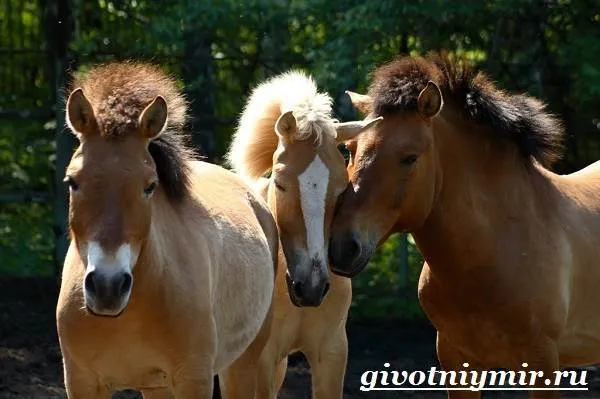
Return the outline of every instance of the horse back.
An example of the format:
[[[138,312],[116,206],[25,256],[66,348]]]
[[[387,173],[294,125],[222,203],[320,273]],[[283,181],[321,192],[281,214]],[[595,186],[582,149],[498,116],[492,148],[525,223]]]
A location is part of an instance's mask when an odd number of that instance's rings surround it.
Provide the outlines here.
[[[565,279],[563,295],[566,299],[567,311],[564,330],[559,341],[559,350],[561,354],[561,365],[579,365],[593,363],[600,360],[597,355],[600,351],[600,321],[596,318],[600,310],[600,298],[597,294],[597,288],[600,283],[600,262],[597,255],[597,250],[600,246],[600,162],[596,162],[569,175],[554,176],[554,181],[559,193],[557,202],[560,206],[557,213],[560,219],[561,235],[557,232],[555,240],[565,248],[566,268],[569,277]]]
[[[239,176],[219,166],[202,162],[193,162],[195,185],[194,190],[203,207],[215,217],[219,219],[225,216],[229,218],[228,223],[219,223],[223,227],[239,227],[246,226],[265,236],[270,251],[277,253],[278,233],[276,222],[266,202],[262,192],[256,191],[250,184]]]
[[[575,214],[579,213],[583,214],[585,220],[581,220],[584,226],[588,224],[600,223],[600,205],[600,160],[580,170],[570,174],[561,176],[555,176],[554,180],[561,195],[563,209],[568,207]]]

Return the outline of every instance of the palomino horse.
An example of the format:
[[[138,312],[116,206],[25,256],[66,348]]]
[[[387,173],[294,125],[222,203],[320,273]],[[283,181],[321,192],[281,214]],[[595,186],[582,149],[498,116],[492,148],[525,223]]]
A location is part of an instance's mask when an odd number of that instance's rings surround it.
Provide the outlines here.
[[[270,335],[260,360],[256,398],[275,398],[285,376],[288,353],[301,350],[306,356],[312,369],[313,396],[319,398],[342,398],[343,384],[347,359],[347,341],[345,324],[351,300],[351,280],[330,274],[328,266],[327,242],[336,199],[349,183],[344,160],[338,149],[337,140],[345,141],[369,126],[369,122],[349,122],[337,125],[332,118],[332,100],[327,94],[319,93],[312,79],[300,72],[292,71],[275,77],[258,86],[250,96],[228,155],[229,161],[236,171],[253,181],[268,201],[280,231],[281,247],[273,307],[273,322]],[[270,179],[261,177],[270,172]]]
[[[153,66],[133,63],[115,63],[94,68],[76,82],[68,100],[66,113],[68,125],[81,141],[66,172],[70,193],[69,225],[72,239],[65,262],[56,314],[60,345],[64,359],[65,384],[69,398],[110,398],[112,391],[124,388],[140,389],[145,397],[212,398],[214,375],[229,367],[227,374],[244,374],[249,364],[256,363],[268,334],[278,249],[278,236],[276,224],[265,202],[235,174],[217,166],[194,161],[180,138],[187,108],[173,81]]]
[[[468,363],[470,369],[504,368],[523,371],[522,363],[527,363],[527,370],[540,371],[548,376],[561,367],[587,365],[600,362],[600,267],[597,250],[600,245],[600,162],[571,175],[557,175],[545,168],[559,155],[562,129],[558,121],[544,111],[543,104],[529,96],[503,93],[484,76],[462,63],[452,61],[446,56],[432,55],[427,58],[401,58],[376,69],[368,95],[350,94],[355,106],[371,116],[384,116],[384,121],[347,144],[352,156],[348,169],[351,183],[340,199],[333,225],[330,252],[333,272],[352,277],[361,271],[377,245],[394,232],[411,231],[425,259],[418,290],[421,304],[437,330],[437,353],[443,368],[455,370]],[[478,392],[452,391],[450,397],[480,397]],[[559,396],[556,391],[530,391],[531,397]],[[545,378],[537,378],[536,387],[545,387]]]

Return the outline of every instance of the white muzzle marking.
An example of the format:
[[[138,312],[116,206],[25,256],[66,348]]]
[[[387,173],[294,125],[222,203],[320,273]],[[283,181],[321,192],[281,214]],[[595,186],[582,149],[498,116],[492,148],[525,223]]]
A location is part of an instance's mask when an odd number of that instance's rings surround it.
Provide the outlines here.
[[[303,213],[306,231],[307,250],[311,266],[313,258],[319,261],[321,270],[317,271],[312,269],[309,271],[310,281],[313,286],[317,285],[323,274],[327,277],[327,248],[324,237],[325,202],[329,183],[329,169],[317,154],[314,159],[306,169],[298,177],[301,200],[301,206]]]
[[[113,285],[113,290],[108,292],[120,291],[114,289],[114,285],[115,279],[122,281],[123,275],[127,275],[130,283],[133,266],[137,262],[138,252],[133,250],[131,245],[127,243],[122,244],[112,253],[108,253],[97,241],[90,241],[82,247],[86,252],[84,255],[87,261],[86,270],[84,278],[84,296],[87,306],[93,311],[98,314],[109,315],[115,315],[120,313],[128,303],[131,293],[131,283],[124,293],[122,293],[121,297],[115,296],[111,305],[106,305],[102,303],[107,298],[111,298],[112,294],[106,294],[102,300],[99,294],[99,286],[107,289],[112,279]],[[92,272],[95,276],[91,280],[97,282],[98,285],[93,285],[93,289],[91,292],[86,281]],[[124,285],[115,284],[118,286],[125,287]]]

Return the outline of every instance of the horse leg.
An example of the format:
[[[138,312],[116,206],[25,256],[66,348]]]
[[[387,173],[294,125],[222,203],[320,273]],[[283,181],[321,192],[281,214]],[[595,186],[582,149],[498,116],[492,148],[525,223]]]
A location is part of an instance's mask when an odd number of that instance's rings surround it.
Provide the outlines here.
[[[330,336],[328,340],[320,343],[319,347],[314,351],[309,351],[306,355],[311,368],[312,380],[312,397],[315,399],[343,399],[343,388],[347,362],[348,350],[348,343],[344,324],[337,332]]]
[[[257,383],[259,362],[262,354],[265,349],[269,339],[271,331],[272,317],[273,312],[270,309],[257,336],[243,354],[239,357],[226,369],[219,374],[219,382],[222,399],[251,399],[255,398]]]
[[[65,359],[64,368],[64,381],[68,399],[110,399],[113,393],[105,386],[100,385],[97,378],[93,373],[82,370],[69,361]]]
[[[184,348],[188,352],[182,355],[173,357],[172,389],[173,399],[187,399],[191,398],[198,399],[212,399],[213,393],[214,378],[213,371],[214,357],[208,354],[201,356],[195,355],[194,350],[197,348],[210,348],[210,344],[205,341],[192,342],[192,343]]]
[[[527,345],[529,355],[524,358],[528,359],[528,369],[530,370],[543,372],[543,377],[535,379],[534,387],[539,388],[549,388],[545,383],[548,378],[554,385],[555,372],[560,370],[558,350],[555,342],[548,337],[534,339],[531,345]],[[529,391],[529,398],[560,398],[560,391]]]
[[[256,383],[257,377],[257,366],[258,358],[257,354],[250,351],[246,351],[227,368],[219,374],[219,382],[222,399],[241,399],[246,398],[251,399],[255,398]]]
[[[198,372],[198,369],[193,373],[180,372],[173,380],[173,394],[174,399],[186,399],[190,398],[207,399],[212,399],[213,389],[213,376],[210,368],[207,368],[208,372]]]
[[[285,378],[287,370],[288,360],[288,356],[284,356],[284,357],[275,368],[275,376],[274,380],[275,384],[274,386],[275,388],[275,392],[279,392],[281,389],[283,385]]]
[[[255,365],[247,360],[248,356],[241,355],[243,356],[239,358],[230,366],[219,374],[219,382],[221,393],[221,398],[226,399],[240,399],[245,398],[252,399],[255,397],[256,373],[256,369]]]
[[[256,399],[276,399],[284,380],[287,368],[287,355],[280,355],[279,351],[271,345],[267,345],[260,358],[257,369],[256,394]]]
[[[437,332],[436,347],[438,359],[442,367],[446,371],[457,371],[463,369],[462,365],[466,362],[472,366],[477,362],[471,361],[464,354],[445,339],[441,337],[439,331]],[[477,391],[462,390],[460,391],[447,391],[448,399],[477,399],[481,398],[481,393]],[[469,389],[466,386],[465,389]]]

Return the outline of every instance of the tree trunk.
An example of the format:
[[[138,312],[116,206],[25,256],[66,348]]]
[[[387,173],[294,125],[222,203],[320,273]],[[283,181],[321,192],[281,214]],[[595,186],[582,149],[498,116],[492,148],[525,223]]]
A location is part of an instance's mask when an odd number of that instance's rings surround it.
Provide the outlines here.
[[[66,168],[69,162],[75,142],[73,135],[65,128],[64,101],[63,95],[68,78],[67,69],[69,65],[68,54],[68,48],[73,32],[72,8],[70,0],[42,0],[42,22],[46,39],[46,47],[48,58],[48,69],[56,123],[56,155],[54,189],[54,198],[55,256],[55,267],[56,275],[60,274],[68,246],[67,226],[68,206],[68,192],[63,181]]]
[[[190,104],[189,109],[190,120],[188,125],[192,133],[192,142],[202,156],[206,157],[208,161],[213,162],[216,155],[215,120],[214,89],[214,66],[211,52],[212,36],[209,32],[203,32],[191,24],[184,33],[185,47],[184,46],[183,76],[186,96]]]

